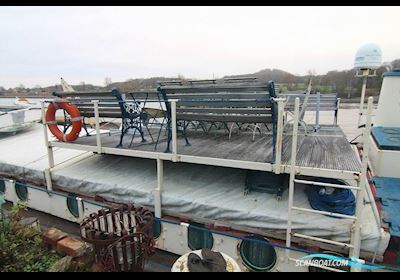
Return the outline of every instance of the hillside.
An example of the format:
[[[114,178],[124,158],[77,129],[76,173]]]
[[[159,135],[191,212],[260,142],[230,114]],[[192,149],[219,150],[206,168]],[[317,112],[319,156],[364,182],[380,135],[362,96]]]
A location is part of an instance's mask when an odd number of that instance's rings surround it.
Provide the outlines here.
[[[355,70],[336,71],[330,71],[324,75],[315,75],[313,78],[314,89],[323,92],[337,92],[341,98],[353,98],[359,96],[361,89],[361,79],[355,77]],[[266,68],[257,72],[237,75],[226,76],[222,78],[245,77],[251,76],[266,81],[273,80],[280,84],[282,91],[305,89],[309,80],[309,76],[297,76],[285,71],[277,69],[270,69]],[[101,86],[88,84],[72,85],[78,91],[118,88],[123,91],[143,89],[155,89],[158,81],[182,79],[183,77],[168,78],[162,77],[153,77],[151,78],[142,78],[130,79],[126,81],[110,83],[106,86]],[[6,97],[21,96],[50,97],[52,92],[62,90],[61,86],[57,85],[43,88],[26,88],[20,87],[6,90],[0,86],[0,96]],[[378,77],[369,79],[368,84],[368,95],[378,95],[380,90],[382,80],[381,77],[383,73],[387,71],[387,67],[382,67],[377,70]],[[400,58],[390,63],[393,68],[400,68]]]

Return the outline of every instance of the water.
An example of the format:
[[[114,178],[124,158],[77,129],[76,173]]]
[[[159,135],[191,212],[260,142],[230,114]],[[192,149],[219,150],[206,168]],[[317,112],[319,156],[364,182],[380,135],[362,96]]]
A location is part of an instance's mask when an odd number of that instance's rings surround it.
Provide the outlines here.
[[[8,98],[0,98],[0,109],[3,106],[14,106],[15,104],[14,105],[15,99],[15,97],[10,98],[6,97]],[[34,102],[39,102],[44,99],[36,98],[28,98],[29,101]]]
[[[0,98],[0,132],[6,132],[10,130],[16,129],[21,126],[31,123],[31,122],[40,120],[41,116],[41,110],[37,109],[33,110],[14,110],[7,109],[15,106],[15,98]],[[40,102],[40,99],[29,98],[29,101],[34,102]],[[11,111],[10,113],[6,114],[4,113]]]

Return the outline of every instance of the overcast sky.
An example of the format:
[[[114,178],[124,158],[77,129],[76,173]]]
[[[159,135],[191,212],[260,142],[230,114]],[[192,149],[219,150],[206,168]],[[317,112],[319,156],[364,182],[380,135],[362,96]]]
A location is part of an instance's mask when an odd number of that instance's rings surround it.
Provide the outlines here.
[[[47,86],[56,84],[62,76],[72,85],[83,81],[103,86],[106,75],[114,81],[155,76],[175,76],[179,74],[192,78],[221,77],[225,75],[250,73],[267,68],[277,68],[296,74],[306,74],[309,69],[314,69],[319,75],[331,70],[342,70],[352,68],[355,53],[360,46],[371,41],[380,45],[383,51],[383,61],[390,61],[400,57],[400,7],[395,7],[0,7],[0,86],[14,87],[20,84],[31,87],[36,85]]]

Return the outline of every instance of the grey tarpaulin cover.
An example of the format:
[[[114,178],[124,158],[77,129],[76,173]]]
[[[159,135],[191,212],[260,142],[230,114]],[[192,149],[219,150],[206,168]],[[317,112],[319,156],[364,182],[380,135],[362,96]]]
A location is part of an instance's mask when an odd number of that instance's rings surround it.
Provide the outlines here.
[[[245,178],[245,171],[236,169],[180,163],[166,162],[164,164],[164,191],[162,195],[162,203],[163,211],[174,213],[187,217],[211,220],[243,227],[252,227],[270,232],[285,233],[287,222],[287,190],[281,201],[277,201],[274,195],[263,193],[251,193],[244,196]],[[93,155],[70,166],[57,170],[52,174],[54,185],[68,191],[93,196],[98,195],[113,201],[134,203],[153,208],[154,203],[153,192],[157,185],[157,172],[155,160],[142,159],[119,156],[103,155]],[[44,145],[42,129],[38,128],[30,132],[11,137],[0,139],[0,173],[24,177],[31,180],[44,181],[44,170],[47,166],[46,151]],[[330,218],[323,216],[295,212],[293,225],[296,232],[343,241],[348,240],[352,222],[348,220]],[[383,253],[387,246],[387,242],[381,242],[379,229],[376,225],[371,207],[367,205],[363,210],[362,245],[363,250],[373,252],[379,247],[379,254]],[[55,153],[56,164],[81,154],[83,152],[59,149]],[[295,196],[295,205],[301,207],[310,207],[302,186],[298,186]]]

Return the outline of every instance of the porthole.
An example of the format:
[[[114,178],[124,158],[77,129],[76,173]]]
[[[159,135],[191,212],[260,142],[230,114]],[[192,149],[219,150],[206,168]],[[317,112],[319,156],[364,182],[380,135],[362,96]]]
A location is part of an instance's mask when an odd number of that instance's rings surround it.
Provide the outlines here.
[[[28,190],[26,185],[25,185],[20,181],[16,181],[15,188],[16,194],[19,200],[23,201],[27,201],[28,199]]]
[[[67,207],[69,211],[75,218],[79,218],[79,208],[76,194],[70,193],[67,198]]]
[[[212,249],[214,243],[214,239],[212,233],[208,231],[199,229],[196,229],[198,228],[202,228],[207,229],[204,225],[196,223],[190,223],[191,226],[198,227],[194,228],[193,228],[189,226],[188,233],[188,245],[191,250],[210,249]]]
[[[3,194],[4,194],[6,190],[5,183],[4,179],[2,178],[0,178],[0,193]]]
[[[158,239],[161,235],[162,229],[162,225],[160,221],[156,220],[154,220],[152,228],[153,234],[154,239]]]
[[[254,271],[270,271],[275,265],[277,261],[277,255],[274,247],[266,243],[263,243],[251,241],[252,240],[258,241],[263,240],[268,242],[268,240],[261,236],[251,235],[245,238],[251,240],[243,240],[240,245],[240,256],[245,266]]]

